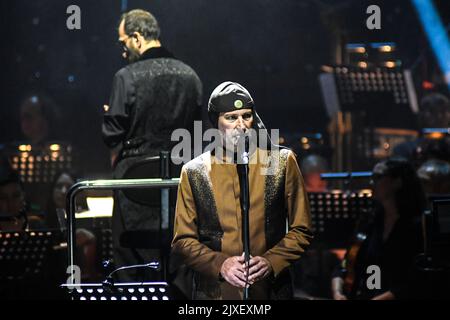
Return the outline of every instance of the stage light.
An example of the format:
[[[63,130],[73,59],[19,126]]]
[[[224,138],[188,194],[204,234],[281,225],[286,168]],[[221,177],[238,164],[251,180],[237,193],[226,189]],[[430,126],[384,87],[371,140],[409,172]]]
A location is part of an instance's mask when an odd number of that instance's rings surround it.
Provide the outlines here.
[[[22,152],[31,151],[32,149],[31,145],[27,145],[23,144],[24,145],[19,145],[18,148],[18,150]]]
[[[367,62],[363,61],[360,61],[357,63],[358,67],[363,68],[367,68],[368,66]]]
[[[60,149],[60,145],[58,144],[51,144],[49,148],[50,148],[51,151],[59,151]]]
[[[379,49],[379,51],[384,52],[389,52],[393,51],[393,47],[392,47],[388,45],[384,45],[386,46],[381,46]]]
[[[19,169],[22,181],[31,183],[52,181],[53,177],[57,170],[71,169],[71,160],[69,148],[70,146],[58,143],[53,143],[42,147],[38,146],[32,147],[31,145],[23,144],[17,146],[18,153],[11,155],[11,164],[15,164],[14,168]]]
[[[432,49],[437,59],[446,83],[450,90],[450,42],[448,38],[447,31],[432,1],[428,0],[413,0],[412,2],[418,14],[420,20],[430,43]]]
[[[355,53],[359,53],[361,54],[366,53],[366,51],[365,44],[357,43],[349,43],[351,44],[347,44],[346,47],[347,52]]]

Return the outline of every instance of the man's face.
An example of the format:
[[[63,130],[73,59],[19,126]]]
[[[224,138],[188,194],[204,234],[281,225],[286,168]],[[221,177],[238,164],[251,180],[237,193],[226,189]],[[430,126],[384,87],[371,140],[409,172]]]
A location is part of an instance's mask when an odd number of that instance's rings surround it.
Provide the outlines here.
[[[0,214],[14,215],[18,215],[22,209],[24,204],[24,196],[21,188],[19,183],[11,182],[0,186]]]
[[[218,119],[218,128],[222,134],[223,138],[223,144],[226,146],[232,146],[236,147],[240,136],[246,133],[252,127],[253,121],[253,114],[252,109],[243,109],[224,113],[221,113]]]
[[[121,45],[123,50],[122,55],[122,57],[128,61],[130,63],[136,62],[140,57],[140,53],[138,49],[137,49],[132,36],[130,36],[125,33],[124,20],[122,20],[119,26],[118,32],[119,38],[118,40]]]

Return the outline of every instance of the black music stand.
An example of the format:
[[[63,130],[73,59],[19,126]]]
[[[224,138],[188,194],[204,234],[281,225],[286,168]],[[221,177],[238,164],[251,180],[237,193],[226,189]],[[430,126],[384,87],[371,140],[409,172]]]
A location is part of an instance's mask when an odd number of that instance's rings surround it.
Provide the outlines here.
[[[411,72],[400,68],[377,67],[373,68],[360,68],[348,66],[338,66],[333,68],[329,67],[326,73],[322,73],[319,77],[324,101],[329,117],[335,120],[336,127],[332,139],[336,145],[336,160],[337,166],[334,170],[360,170],[368,166],[373,166],[378,160],[390,154],[397,144],[414,139],[414,131],[416,127],[416,115],[419,110]]]
[[[348,245],[354,232],[355,226],[361,214],[368,210],[371,210],[372,204],[371,193],[368,191],[347,191],[335,190],[337,191],[317,193],[312,192],[308,193],[312,222],[312,228],[314,235],[314,240],[311,246],[300,260],[295,263],[293,270],[294,274],[295,294],[295,299],[317,299],[313,297],[318,297],[331,299],[330,292],[331,292],[330,281],[334,271],[335,266],[339,264],[341,258],[339,252],[343,252]],[[349,178],[350,174],[348,174],[344,177]]]
[[[0,232],[0,274],[0,297],[11,298],[26,298],[41,299],[53,297],[55,289],[64,275],[55,273],[55,265],[58,261],[58,251],[56,250],[57,240],[61,239],[61,234],[56,231],[41,231],[11,232]],[[64,260],[60,258],[61,269],[63,269],[63,264]]]
[[[12,168],[17,171],[23,184],[28,200],[35,211],[40,211],[47,206],[46,200],[41,194],[50,193],[53,182],[57,173],[70,171],[73,166],[73,157],[72,146],[68,143],[56,141],[52,141],[40,146],[16,143],[8,151],[8,155]]]
[[[371,191],[344,191],[336,190],[336,191],[320,193],[308,193],[312,220],[312,226],[315,237],[315,241],[322,243],[326,248],[343,248],[347,247],[355,228],[355,224],[360,215],[366,212],[370,212],[373,207]]]
[[[328,109],[329,113],[337,111],[366,112],[370,119],[367,119],[371,125],[382,127],[398,127],[398,125],[404,125],[406,118],[410,121],[414,122],[412,115],[419,111],[412,78],[410,71],[399,68],[387,68],[383,67],[371,68],[359,68],[343,66],[333,68],[331,73],[338,102],[336,102],[337,106],[340,110],[332,110]],[[390,119],[386,114],[393,114],[402,116],[400,123],[398,118]],[[391,120],[395,121],[391,124],[387,125]]]
[[[156,301],[162,301],[173,300],[169,286],[166,282],[141,282],[139,283],[127,283],[105,284],[87,284],[71,285],[65,284],[60,287],[65,290],[70,300],[85,301],[145,301],[149,300]]]
[[[72,156],[72,146],[63,142],[52,142],[42,146],[35,146],[27,144],[18,144],[9,152],[9,156],[13,169],[18,171],[23,183],[29,184],[52,183],[54,176],[57,172],[71,169],[73,161]]]

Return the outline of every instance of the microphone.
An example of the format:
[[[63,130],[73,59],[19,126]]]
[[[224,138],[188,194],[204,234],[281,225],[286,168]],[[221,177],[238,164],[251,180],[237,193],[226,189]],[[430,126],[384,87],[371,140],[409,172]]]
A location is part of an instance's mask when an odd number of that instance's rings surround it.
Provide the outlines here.
[[[249,164],[249,138],[248,134],[245,134],[244,139],[244,150],[241,155],[242,163],[242,164],[247,165]]]
[[[249,137],[247,133],[244,137],[244,150],[241,155],[242,163],[237,165],[237,171],[239,178],[241,192],[240,196],[240,200],[242,216],[242,239],[243,243],[245,266],[249,267],[250,254],[249,217],[250,202],[249,185]],[[246,286],[244,289],[243,296],[244,300],[249,300],[249,288],[247,287],[248,277],[248,270],[246,273]]]
[[[113,291],[115,283],[114,282],[113,276],[114,274],[123,270],[131,269],[144,268],[148,268],[160,271],[160,263],[157,261],[152,261],[146,264],[142,264],[132,265],[120,267],[114,270],[108,274],[106,278],[102,283],[103,288],[111,292]],[[103,265],[106,269],[110,266],[110,262],[109,261],[105,261]]]

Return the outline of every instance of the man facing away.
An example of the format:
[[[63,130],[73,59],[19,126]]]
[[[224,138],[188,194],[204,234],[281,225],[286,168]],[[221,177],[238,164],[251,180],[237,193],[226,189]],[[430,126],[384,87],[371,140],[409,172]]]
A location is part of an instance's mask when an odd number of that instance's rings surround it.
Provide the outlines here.
[[[111,151],[111,160],[114,171],[114,178],[119,179],[123,178],[128,169],[146,157],[159,155],[160,151],[170,151],[173,143],[170,138],[172,131],[179,128],[192,129],[195,118],[199,116],[202,96],[202,83],[193,69],[173,56],[159,41],[160,31],[157,20],[150,12],[137,9],[123,14],[118,29],[119,41],[123,49],[122,55],[130,63],[117,72],[114,77],[109,106],[105,106],[104,120],[102,130],[104,141]],[[131,201],[122,191],[116,191],[115,196],[115,205],[113,215],[113,225],[114,261],[116,267],[149,262],[155,258],[155,253],[148,249],[144,243],[160,231],[160,213],[159,204],[148,206]],[[120,279],[126,281],[136,280],[139,275],[131,271],[127,274],[122,272]],[[168,237],[164,233],[160,237]]]

